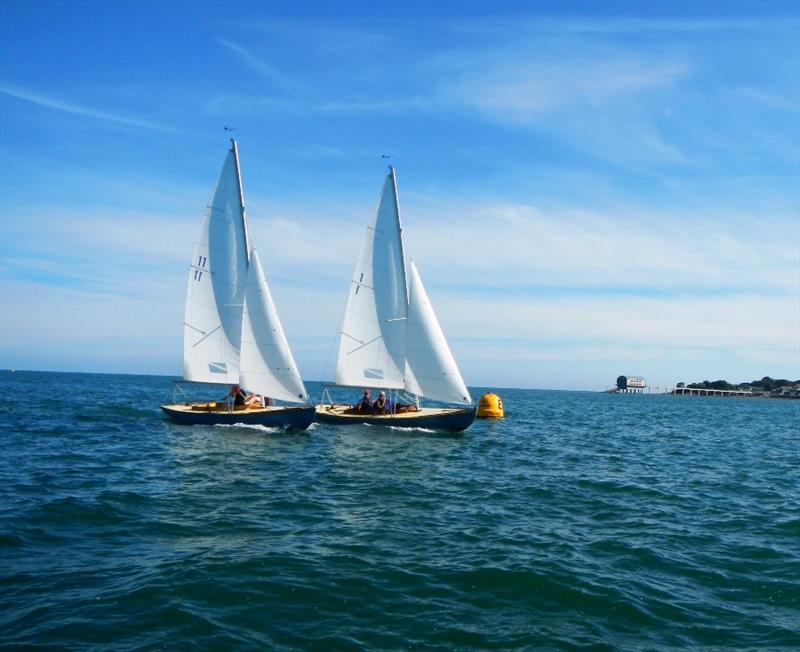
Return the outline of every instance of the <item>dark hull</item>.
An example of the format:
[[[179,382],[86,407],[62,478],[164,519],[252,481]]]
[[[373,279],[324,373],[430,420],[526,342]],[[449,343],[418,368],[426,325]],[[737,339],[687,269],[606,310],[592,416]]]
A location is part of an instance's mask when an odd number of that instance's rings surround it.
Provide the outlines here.
[[[357,424],[365,424],[406,428],[420,428],[436,430],[463,431],[471,425],[475,418],[475,408],[453,409],[440,409],[426,408],[417,413],[405,413],[393,415],[379,415],[345,414],[342,406],[316,406],[316,421],[334,425]]]
[[[228,425],[241,424],[301,430],[307,429],[314,420],[315,412],[313,407],[297,407],[275,408],[235,411],[199,411],[180,405],[163,405],[162,410],[173,420],[184,425]]]

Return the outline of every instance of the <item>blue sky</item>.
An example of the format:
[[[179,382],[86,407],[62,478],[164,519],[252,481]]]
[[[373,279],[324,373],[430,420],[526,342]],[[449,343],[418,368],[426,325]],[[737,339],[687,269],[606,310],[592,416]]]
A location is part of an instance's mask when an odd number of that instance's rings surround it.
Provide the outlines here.
[[[228,147],[224,125],[237,128],[249,214],[259,252],[301,371],[307,379],[331,378],[331,354],[353,266],[382,184],[388,153],[397,169],[407,251],[415,260],[468,385],[601,390],[621,374],[644,375],[653,387],[706,379],[750,380],[765,375],[800,378],[800,2],[648,3],[42,3],[5,1],[0,6],[0,364],[6,368],[175,374],[179,371],[186,270],[204,211]]]

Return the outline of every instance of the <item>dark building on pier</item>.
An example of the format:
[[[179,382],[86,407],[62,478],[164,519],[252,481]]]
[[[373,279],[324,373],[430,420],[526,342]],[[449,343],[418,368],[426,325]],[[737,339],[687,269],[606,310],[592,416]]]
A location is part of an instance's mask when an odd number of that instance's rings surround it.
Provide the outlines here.
[[[626,376],[622,375],[617,378],[616,384],[618,393],[643,393],[645,388],[647,387],[645,379],[643,377],[633,376]]]

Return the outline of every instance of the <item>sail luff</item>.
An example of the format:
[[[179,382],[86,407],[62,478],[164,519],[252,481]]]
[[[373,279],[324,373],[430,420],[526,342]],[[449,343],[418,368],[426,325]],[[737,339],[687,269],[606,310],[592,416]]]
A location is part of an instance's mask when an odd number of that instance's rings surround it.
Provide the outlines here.
[[[244,248],[249,261],[249,257],[251,249],[251,241],[246,213],[240,164],[237,141],[231,139],[232,150],[234,158],[238,193],[244,240]]]
[[[401,279],[402,286],[405,288],[405,295],[406,303],[408,300],[408,285],[407,272],[405,262],[405,250],[402,225],[399,202],[399,195],[397,187],[396,171],[393,166],[389,166],[390,175],[392,183],[391,185],[394,203],[394,210],[396,217],[396,223],[399,236]]]

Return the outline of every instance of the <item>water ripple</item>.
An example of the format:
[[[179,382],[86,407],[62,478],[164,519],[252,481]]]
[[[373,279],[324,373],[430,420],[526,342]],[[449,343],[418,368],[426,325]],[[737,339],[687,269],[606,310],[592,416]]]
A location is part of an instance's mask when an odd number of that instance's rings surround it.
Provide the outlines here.
[[[509,417],[501,422],[480,422],[461,436],[364,426],[341,428],[318,425],[301,434],[257,427],[184,427],[165,422],[157,407],[170,391],[166,378],[5,372],[0,377],[0,427],[4,433],[0,469],[0,646],[85,650],[181,648],[278,650],[616,648],[797,648],[800,644],[800,445],[798,403],[503,390]],[[22,410],[12,399],[33,389],[71,398],[55,412]]]

